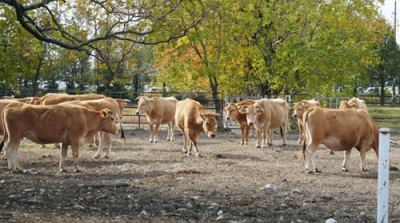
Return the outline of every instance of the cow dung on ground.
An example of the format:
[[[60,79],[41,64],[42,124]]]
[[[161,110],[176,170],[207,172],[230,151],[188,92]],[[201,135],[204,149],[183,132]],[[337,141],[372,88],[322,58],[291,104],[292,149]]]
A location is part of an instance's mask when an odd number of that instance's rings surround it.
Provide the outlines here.
[[[343,153],[339,152],[330,155],[327,149],[320,145],[317,151],[318,161],[322,172],[318,174],[306,174],[297,132],[288,131],[287,146],[282,147],[279,134],[274,134],[274,146],[266,146],[262,149],[255,149],[256,139],[250,137],[248,145],[240,145],[241,137],[238,129],[217,132],[217,138],[209,139],[203,132],[198,139],[198,146],[203,156],[199,158],[194,155],[189,156],[181,152],[183,143],[179,130],[175,130],[176,140],[172,142],[166,140],[166,129],[164,125],[159,134],[159,143],[148,143],[149,130],[133,128],[126,130],[126,145],[122,145],[117,136],[113,141],[113,149],[110,159],[92,159],[98,148],[84,146],[80,151],[80,163],[83,173],[73,173],[73,164],[70,150],[67,159],[67,173],[59,172],[59,150],[49,146],[45,148],[27,141],[22,142],[19,151],[19,161],[24,169],[31,170],[24,173],[13,173],[7,169],[7,161],[0,158],[0,221],[17,222],[207,222],[262,222],[324,222],[330,218],[340,222],[376,222],[377,198],[377,175],[378,161],[373,152],[369,151],[366,156],[366,167],[369,171],[361,173],[359,166],[359,152],[353,148],[348,167],[349,172],[341,172]],[[400,171],[390,171],[389,187],[390,191],[389,210],[389,220],[400,220]],[[390,168],[396,170],[400,160],[400,145],[391,143]],[[392,136],[391,141],[400,142],[400,137]]]

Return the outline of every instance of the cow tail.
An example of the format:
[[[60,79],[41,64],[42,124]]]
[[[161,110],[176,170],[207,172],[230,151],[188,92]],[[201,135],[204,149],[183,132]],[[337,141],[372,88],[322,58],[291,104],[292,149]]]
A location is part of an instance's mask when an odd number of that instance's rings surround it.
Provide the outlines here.
[[[121,137],[120,137],[122,141],[123,138],[123,145],[126,145],[126,141],[124,133],[122,126],[122,123],[120,122]]]
[[[283,137],[283,125],[282,127],[281,125],[280,130],[281,137]]]
[[[5,140],[3,138],[3,140],[0,144],[0,152],[1,152],[4,145]]]
[[[306,110],[305,116],[306,116],[304,120],[303,125],[304,130],[303,131],[304,135],[303,146],[303,160],[307,159],[306,158],[305,154],[306,148],[306,124],[308,120],[308,114],[309,114]]]

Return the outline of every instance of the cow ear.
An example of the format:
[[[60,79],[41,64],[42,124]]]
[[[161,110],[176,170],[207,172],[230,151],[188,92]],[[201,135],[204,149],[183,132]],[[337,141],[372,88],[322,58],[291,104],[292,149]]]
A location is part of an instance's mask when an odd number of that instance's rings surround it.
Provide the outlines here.
[[[263,109],[259,106],[256,106],[256,110],[258,114],[262,114],[263,113]]]
[[[206,115],[206,113],[202,113],[201,112],[200,117],[205,121],[207,113]]]
[[[248,107],[245,105],[241,106],[236,107],[238,108],[240,114],[246,114],[245,109]]]
[[[102,111],[101,109],[101,116],[102,118],[106,118],[108,115],[108,110],[107,109],[103,109]]]

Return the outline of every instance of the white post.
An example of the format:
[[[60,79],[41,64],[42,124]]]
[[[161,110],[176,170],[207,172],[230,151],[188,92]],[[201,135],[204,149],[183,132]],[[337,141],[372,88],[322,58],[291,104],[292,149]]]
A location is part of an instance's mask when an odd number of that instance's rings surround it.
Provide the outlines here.
[[[389,181],[389,163],[390,141],[390,128],[380,128],[379,143],[379,153],[378,176],[378,183],[377,218],[377,223],[388,223],[388,213]]]

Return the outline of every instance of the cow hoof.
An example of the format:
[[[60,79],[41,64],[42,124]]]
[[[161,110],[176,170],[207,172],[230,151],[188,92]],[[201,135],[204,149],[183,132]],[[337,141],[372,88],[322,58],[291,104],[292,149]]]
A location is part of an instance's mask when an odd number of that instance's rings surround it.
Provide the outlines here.
[[[58,171],[61,172],[69,172],[65,169],[62,169],[62,168]]]
[[[245,142],[244,145],[248,145],[248,142]]]
[[[260,145],[256,145],[255,149],[256,148],[261,148],[261,146]]]
[[[361,171],[366,172],[369,170],[363,168]]]
[[[189,152],[186,154],[189,156],[191,156],[191,153]]]
[[[242,145],[246,144],[243,142],[238,143],[241,145]]]
[[[92,158],[97,159],[101,156],[100,155],[96,155]]]
[[[182,150],[182,153],[187,153],[189,151],[185,150]]]
[[[316,170],[315,168],[314,173],[321,173],[321,171],[317,169]]]
[[[23,170],[15,169],[11,170],[12,173],[23,173]]]
[[[272,144],[273,143],[268,143],[268,147],[269,145],[271,148]]]
[[[109,159],[111,158],[107,155],[103,157],[105,158],[103,159]]]
[[[201,158],[203,156],[200,154],[196,154],[196,157]]]
[[[343,172],[348,172],[348,169],[344,167],[342,167],[341,170]]]
[[[81,173],[83,171],[79,169],[75,169],[76,174],[77,173]]]
[[[284,147],[288,145],[285,143],[281,146],[285,146]]]
[[[309,174],[313,174],[315,172],[307,170],[306,169],[308,175]]]

